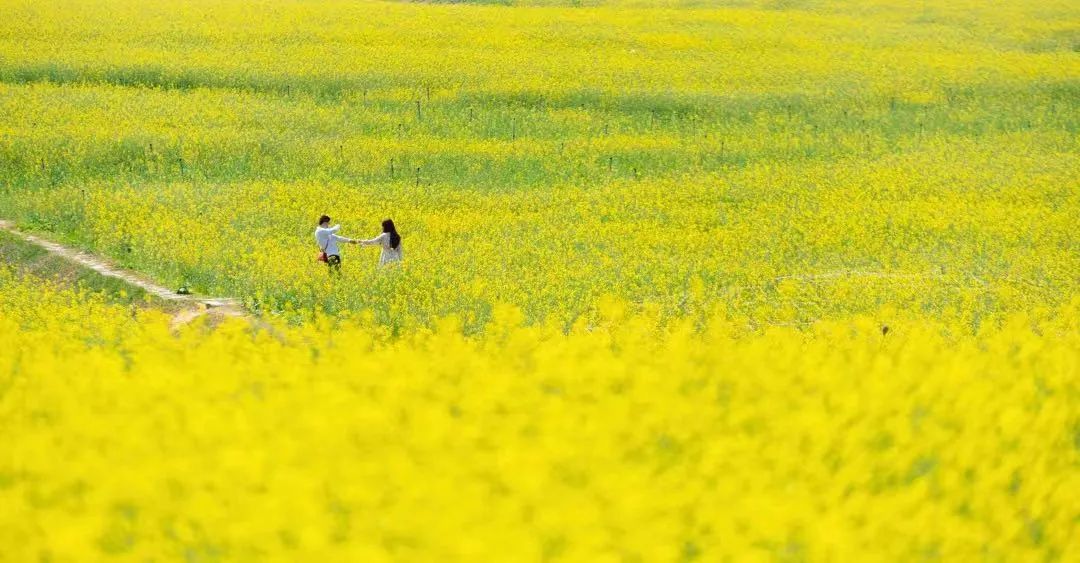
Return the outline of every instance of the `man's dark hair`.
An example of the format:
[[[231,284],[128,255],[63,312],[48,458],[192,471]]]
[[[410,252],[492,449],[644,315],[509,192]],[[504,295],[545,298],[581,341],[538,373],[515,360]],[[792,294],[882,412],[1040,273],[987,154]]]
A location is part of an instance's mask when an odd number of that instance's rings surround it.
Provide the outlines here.
[[[330,221],[331,219],[330,217],[326,215],[322,215],[319,219],[318,224],[321,225]]]

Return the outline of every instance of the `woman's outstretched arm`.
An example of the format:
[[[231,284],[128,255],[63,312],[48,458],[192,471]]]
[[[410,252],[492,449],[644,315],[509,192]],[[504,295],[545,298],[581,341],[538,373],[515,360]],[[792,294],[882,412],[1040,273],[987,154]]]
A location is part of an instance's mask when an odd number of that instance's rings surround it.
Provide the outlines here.
[[[359,244],[366,246],[373,245],[381,245],[388,235],[387,233],[382,233],[377,236],[371,239],[365,240],[358,240]]]

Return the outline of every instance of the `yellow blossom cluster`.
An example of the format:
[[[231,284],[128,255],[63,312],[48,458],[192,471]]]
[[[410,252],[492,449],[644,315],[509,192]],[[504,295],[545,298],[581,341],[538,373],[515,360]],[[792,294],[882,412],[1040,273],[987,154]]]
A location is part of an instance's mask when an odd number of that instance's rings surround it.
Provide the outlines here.
[[[885,335],[872,317],[820,323],[805,331],[782,327],[752,332],[718,314],[703,331],[684,322],[656,329],[656,320],[629,313],[616,302],[604,302],[597,324],[523,326],[520,311],[501,306],[482,336],[462,336],[460,323],[449,319],[433,329],[394,339],[362,319],[344,322],[326,318],[299,326],[232,319],[213,329],[199,323],[173,335],[164,314],[115,305],[5,273],[0,278],[0,443],[0,561],[172,560],[540,561],[907,560],[1075,560],[1080,554],[1076,507],[1080,486],[1080,301],[1037,316],[1016,316],[977,335],[929,320],[896,323]]]

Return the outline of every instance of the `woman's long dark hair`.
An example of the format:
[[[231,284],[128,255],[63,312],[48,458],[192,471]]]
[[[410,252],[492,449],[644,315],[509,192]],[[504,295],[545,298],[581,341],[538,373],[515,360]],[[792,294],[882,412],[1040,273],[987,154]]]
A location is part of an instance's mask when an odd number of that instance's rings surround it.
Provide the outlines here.
[[[390,233],[390,247],[393,249],[397,249],[401,241],[401,238],[396,229],[395,225],[391,219],[387,219],[382,222],[383,233]]]

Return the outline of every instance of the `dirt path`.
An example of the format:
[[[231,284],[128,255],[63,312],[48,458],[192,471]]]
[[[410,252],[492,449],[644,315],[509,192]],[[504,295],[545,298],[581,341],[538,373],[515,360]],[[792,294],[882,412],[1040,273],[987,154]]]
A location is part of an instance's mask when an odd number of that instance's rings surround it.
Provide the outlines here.
[[[101,275],[116,278],[137,287],[163,300],[190,305],[174,315],[171,326],[176,329],[204,315],[216,317],[238,317],[247,315],[238,300],[230,298],[183,295],[157,284],[148,278],[131,271],[123,269],[100,257],[84,252],[20,231],[11,222],[0,219],[0,229],[13,234],[32,244],[40,247],[52,254],[76,263]]]

